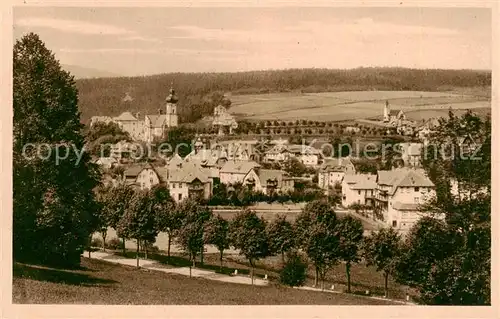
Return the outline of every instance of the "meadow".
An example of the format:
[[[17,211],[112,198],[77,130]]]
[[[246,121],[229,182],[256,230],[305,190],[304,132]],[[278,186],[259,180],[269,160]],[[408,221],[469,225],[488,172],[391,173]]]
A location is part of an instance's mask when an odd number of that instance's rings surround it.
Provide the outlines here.
[[[229,111],[239,119],[254,120],[272,120],[289,121],[301,119],[316,121],[347,121],[368,118],[377,119],[381,118],[385,102],[388,101],[392,110],[400,109],[406,112],[410,119],[418,120],[445,116],[450,108],[457,110],[464,110],[469,109],[483,113],[488,111],[491,106],[490,98],[486,95],[477,95],[472,92],[436,92],[414,91],[350,91],[348,92],[301,93],[275,93],[269,94],[235,95],[231,97],[233,103]]]

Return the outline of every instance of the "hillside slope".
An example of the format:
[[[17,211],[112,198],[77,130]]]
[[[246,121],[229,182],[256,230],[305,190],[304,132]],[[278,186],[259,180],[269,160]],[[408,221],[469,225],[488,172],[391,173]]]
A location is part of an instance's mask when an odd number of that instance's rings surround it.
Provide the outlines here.
[[[79,102],[83,123],[87,122],[92,115],[117,115],[126,110],[143,114],[156,114],[163,105],[172,82],[178,92],[180,117],[182,122],[193,122],[212,112],[205,104],[208,95],[213,92],[230,92],[234,95],[281,92],[293,92],[312,93],[368,90],[443,91],[483,88],[491,85],[491,71],[455,70],[426,70],[395,68],[360,68],[349,70],[301,69],[243,72],[235,73],[174,73],[140,77],[129,77],[82,79],[76,81],[80,93]],[[132,101],[122,101],[127,93],[132,97]]]

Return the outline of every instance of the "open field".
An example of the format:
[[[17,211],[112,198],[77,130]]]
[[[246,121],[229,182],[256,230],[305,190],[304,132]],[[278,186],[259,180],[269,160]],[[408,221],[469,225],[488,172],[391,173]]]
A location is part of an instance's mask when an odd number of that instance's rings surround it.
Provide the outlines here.
[[[445,115],[449,108],[460,110],[469,109],[480,109],[487,110],[492,106],[488,97],[455,93],[441,92],[401,91],[351,91],[349,92],[305,93],[283,93],[244,95],[235,95],[231,98],[233,103],[230,112],[240,119],[255,120],[269,120],[292,121],[299,119],[319,121],[345,121],[366,118],[381,117],[386,100],[390,102],[391,109],[401,109],[408,113],[422,113],[419,119]]]
[[[82,304],[128,304],[145,305],[149,304],[164,305],[174,304],[183,305],[191,304],[206,305],[219,305],[223,304],[242,305],[316,304],[331,305],[390,305],[389,301],[370,299],[354,295],[325,293],[299,290],[274,286],[261,287],[219,282],[154,271],[146,271],[126,266],[121,266],[97,260],[82,258],[81,268],[76,270],[65,270],[14,263],[13,290],[13,303]]]

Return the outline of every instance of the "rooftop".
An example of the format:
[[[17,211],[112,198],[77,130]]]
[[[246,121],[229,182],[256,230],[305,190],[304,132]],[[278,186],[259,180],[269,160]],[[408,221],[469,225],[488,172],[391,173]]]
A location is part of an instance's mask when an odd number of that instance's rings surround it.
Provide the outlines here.
[[[246,174],[252,169],[260,166],[259,164],[253,161],[227,161],[222,167],[220,171],[222,173],[235,173]]]

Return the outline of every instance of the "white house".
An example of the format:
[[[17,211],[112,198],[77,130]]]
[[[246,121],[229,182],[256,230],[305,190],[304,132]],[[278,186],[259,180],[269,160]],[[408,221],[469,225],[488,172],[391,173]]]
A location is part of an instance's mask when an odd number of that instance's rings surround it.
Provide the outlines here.
[[[111,168],[118,164],[118,162],[115,158],[111,157],[101,157],[95,161],[95,164],[105,168]]]
[[[159,171],[159,169],[152,166],[152,165],[148,163],[141,165],[133,165],[129,167],[124,171],[124,175],[125,183],[136,187],[142,190],[146,189],[150,189],[154,186],[161,183],[162,179],[162,175]]]
[[[192,163],[183,163],[174,168],[168,169],[166,173],[166,180],[170,194],[176,202],[180,202],[188,198],[209,199],[212,193],[213,183],[207,171]]]
[[[322,156],[321,151],[307,145],[293,144],[277,144],[264,154],[264,162],[284,162],[288,160],[292,157],[296,158],[305,165],[314,167],[318,165]]]
[[[219,174],[220,182],[224,184],[229,184],[242,183],[247,175],[251,170],[261,166],[257,163],[252,161],[229,161],[224,164],[220,170]]]
[[[422,151],[424,146],[423,143],[415,143],[405,142],[403,143],[398,143],[397,146],[396,151],[400,153],[400,156],[403,161],[405,166],[412,167],[420,167],[422,163]]]
[[[375,194],[375,206],[382,211],[387,224],[403,233],[407,233],[417,220],[426,214],[419,211],[420,205],[425,203],[429,199],[435,195],[434,185],[422,169],[399,168],[388,171],[377,171],[377,190]]]
[[[263,169],[257,167],[250,170],[248,174],[244,177],[243,184],[247,186],[251,189],[255,191],[261,192],[267,195],[270,195],[274,193],[286,193],[294,189],[294,179],[290,177],[287,173],[281,170]]]
[[[124,131],[129,133],[130,137],[135,140],[143,140],[144,122],[139,119],[140,114],[138,112],[135,117],[132,113],[128,112],[124,112],[118,116],[113,118],[113,122],[117,123],[120,128]]]
[[[356,172],[355,167],[351,160],[347,156],[342,158],[331,158],[325,159],[320,168],[318,172],[318,183],[319,187],[326,190],[335,186],[338,182],[340,185],[345,174],[355,174]]]
[[[347,207],[353,204],[367,205],[372,198],[377,187],[375,174],[346,174],[342,181],[342,206]]]

